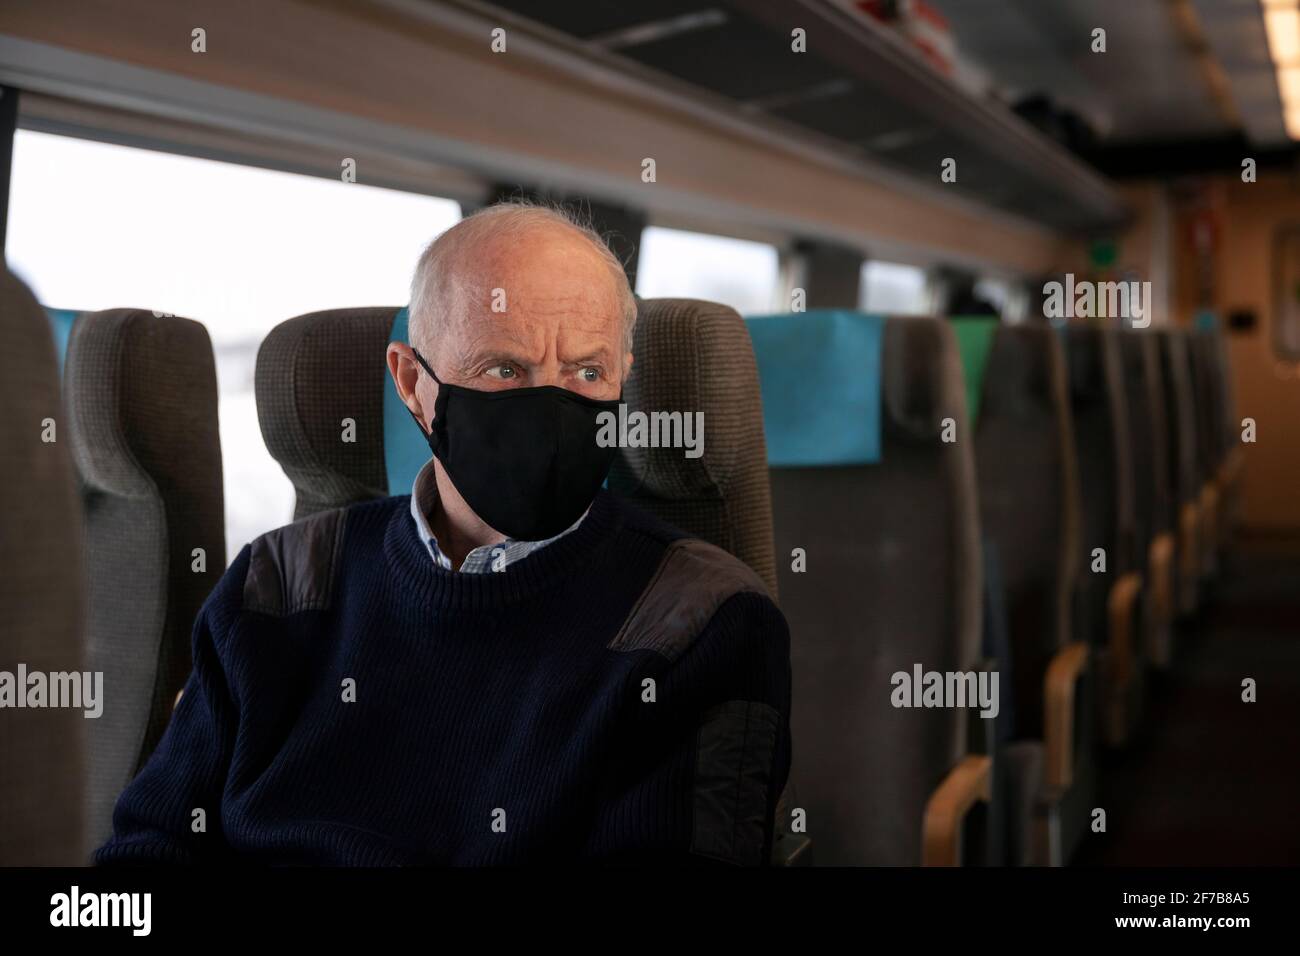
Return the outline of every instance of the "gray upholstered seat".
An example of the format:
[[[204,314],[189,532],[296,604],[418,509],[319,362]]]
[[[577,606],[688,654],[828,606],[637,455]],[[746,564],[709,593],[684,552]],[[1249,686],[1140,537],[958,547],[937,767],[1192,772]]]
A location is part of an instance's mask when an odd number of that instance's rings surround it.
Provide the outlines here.
[[[85,671],[83,632],[84,586],[81,519],[76,493],[67,419],[61,401],[56,353],[46,316],[25,285],[3,268],[0,272],[0,324],[5,330],[4,348],[0,349],[0,476],[6,504],[0,514],[0,669],[15,675],[19,663],[36,673]],[[0,866],[77,865],[84,862],[85,838],[82,815],[84,784],[84,734],[93,722],[72,708],[5,709],[0,721]]]
[[[1079,481],[1080,530],[1074,626],[1077,638],[1089,641],[1095,650],[1099,714],[1106,739],[1115,746],[1124,743],[1138,719],[1142,700],[1142,658],[1138,646],[1144,557],[1139,556],[1135,523],[1135,477],[1129,428],[1129,404],[1120,349],[1121,331],[1082,323],[1069,325],[1063,332]]]
[[[1216,430],[1217,467],[1214,478],[1217,492],[1218,522],[1218,546],[1221,560],[1227,556],[1227,548],[1236,522],[1240,504],[1239,478],[1241,462],[1241,424],[1236,412],[1233,380],[1226,339],[1221,326],[1216,323],[1211,327],[1197,331],[1202,342],[1205,366],[1214,384],[1215,396],[1213,426]]]
[[[277,325],[263,340],[256,359],[255,386],[259,423],[266,447],[285,472],[296,490],[295,519],[388,493],[383,444],[383,389],[392,387],[384,357],[397,307],[328,310],[300,316]],[[355,442],[339,441],[344,418],[355,421]],[[408,493],[410,488],[398,488],[392,494]]]
[[[1162,377],[1164,381],[1167,417],[1168,455],[1166,481],[1174,496],[1177,518],[1176,602],[1178,614],[1185,617],[1195,612],[1197,606],[1201,559],[1198,541],[1200,518],[1200,485],[1198,481],[1195,408],[1186,331],[1166,326],[1155,333],[1160,345]]]
[[[1137,551],[1145,569],[1143,657],[1151,661],[1168,662],[1174,612],[1174,564],[1177,517],[1173,494],[1167,482],[1168,431],[1165,392],[1157,337],[1148,330],[1129,330],[1122,333],[1120,339],[1126,383],[1130,398],[1127,406],[1135,482],[1135,536]]]
[[[633,368],[624,396],[631,409],[662,409],[701,412],[707,429],[703,456],[686,460],[679,449],[624,449],[616,460],[609,476],[609,488],[665,521],[731,552],[752,567],[763,579],[775,600],[778,584],[773,555],[773,534],[758,374],[744,321],[732,308],[710,302],[686,299],[640,299]]]
[[[133,308],[83,314],[72,328],[64,370],[69,433],[82,493],[88,590],[87,621],[88,667],[105,673],[106,701],[103,717],[88,723],[88,839],[96,846],[111,834],[111,812],[117,797],[151,753],[165,730],[174,702],[190,671],[192,630],[199,609],[225,569],[223,490],[214,358],[208,333],[200,323]]]
[[[1045,326],[1001,326],[994,337],[986,366],[975,450],[982,528],[997,549],[1004,583],[1011,658],[1009,690],[1013,695],[1015,718],[1008,760],[1021,774],[1010,790],[1021,801],[1013,809],[1011,861],[1018,863],[1058,863],[1066,860],[1086,829],[1094,778],[1092,751],[1092,684],[1086,644],[1072,637],[1071,614],[1079,556],[1077,470],[1066,374],[1058,332]]]
[[[792,631],[794,769],[818,864],[917,865],[926,860],[924,825],[937,790],[970,753],[969,741],[983,730],[981,719],[967,708],[901,709],[891,705],[892,675],[922,665],[925,671],[973,671],[980,666],[980,555],[970,442],[944,442],[944,418],[964,430],[965,417],[961,369],[950,329],[937,319],[885,319],[881,348],[882,383],[881,450],[879,463],[772,468],[771,481],[781,605]],[[807,570],[796,572],[791,557],[797,547],[806,554]],[[817,375],[795,376],[815,389]]]
[[[1225,493],[1228,484],[1224,471],[1231,449],[1231,430],[1227,404],[1228,383],[1221,334],[1216,327],[1206,328],[1198,327],[1188,331],[1188,346],[1196,408],[1198,477],[1201,487],[1202,533],[1199,540],[1202,579],[1213,579],[1218,572],[1226,523],[1222,512],[1229,506]]]

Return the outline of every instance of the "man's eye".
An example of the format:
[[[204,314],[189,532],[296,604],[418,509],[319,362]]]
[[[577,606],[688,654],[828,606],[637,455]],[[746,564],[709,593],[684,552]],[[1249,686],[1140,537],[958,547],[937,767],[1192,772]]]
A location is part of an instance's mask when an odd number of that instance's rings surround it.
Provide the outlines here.
[[[579,375],[583,380],[589,383],[594,383],[600,381],[600,370],[594,367],[586,367],[580,370]]]
[[[491,367],[485,370],[487,375],[505,380],[509,380],[516,377],[518,373],[515,367],[508,363],[503,364]]]

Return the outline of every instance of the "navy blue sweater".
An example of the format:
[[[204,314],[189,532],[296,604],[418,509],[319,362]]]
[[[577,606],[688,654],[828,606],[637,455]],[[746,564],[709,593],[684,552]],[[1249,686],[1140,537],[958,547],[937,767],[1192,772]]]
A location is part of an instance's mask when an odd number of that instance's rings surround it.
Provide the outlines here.
[[[193,635],[193,669],[161,744],[116,803],[113,837],[94,854],[97,864],[248,861],[274,864],[395,865],[584,861],[765,863],[770,853],[775,807],[789,769],[789,647],[785,621],[752,571],[723,551],[679,533],[602,491],[579,528],[500,573],[462,574],[434,567],[416,534],[405,495],[318,514],[260,537],[241,551],[201,610]]]

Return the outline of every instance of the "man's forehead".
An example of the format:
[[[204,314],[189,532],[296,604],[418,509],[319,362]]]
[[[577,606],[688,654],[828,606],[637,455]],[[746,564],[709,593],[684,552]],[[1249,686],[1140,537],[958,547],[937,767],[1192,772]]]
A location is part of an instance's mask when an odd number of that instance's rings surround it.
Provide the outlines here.
[[[575,230],[549,225],[486,237],[460,246],[447,264],[437,310],[449,345],[464,358],[483,351],[510,351],[520,357],[541,352],[551,340],[564,352],[589,354],[609,348],[618,351],[624,331],[624,295],[618,281],[626,282],[588,238]]]
[[[450,284],[458,314],[469,320],[515,316],[562,317],[595,329],[607,321],[618,321],[621,310],[620,291],[609,264],[586,241],[574,242],[567,236],[554,243],[543,242],[540,235],[525,236],[517,244],[501,250],[500,243],[494,244],[494,254],[477,258],[469,248],[456,264]]]
[[[610,289],[588,284],[571,286],[566,283],[551,283],[539,284],[522,281],[495,286],[469,282],[456,289],[450,308],[461,320],[475,324],[492,321],[507,325],[513,320],[541,319],[562,320],[568,326],[596,330],[608,323],[622,321],[618,296]]]
[[[622,319],[615,300],[591,295],[573,296],[523,293],[509,296],[506,311],[494,311],[488,300],[463,302],[454,310],[456,317],[448,330],[451,347],[467,360],[482,353],[506,352],[519,359],[539,357],[553,341],[565,359],[616,351],[622,335]]]
[[[524,304],[505,312],[494,312],[488,308],[473,308],[459,311],[459,321],[454,323],[454,336],[469,345],[479,345],[487,341],[516,344],[522,347],[536,347],[539,342],[558,337],[562,345],[568,342],[616,339],[621,333],[621,317],[615,310],[590,310],[575,303],[574,307],[530,308]],[[559,305],[553,301],[550,306]]]

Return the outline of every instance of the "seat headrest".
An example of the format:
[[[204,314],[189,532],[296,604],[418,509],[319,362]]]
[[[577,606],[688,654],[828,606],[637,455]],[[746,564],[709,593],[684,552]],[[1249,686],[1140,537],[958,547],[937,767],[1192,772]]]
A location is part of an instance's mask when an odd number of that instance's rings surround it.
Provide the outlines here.
[[[762,420],[744,403],[757,399],[758,375],[744,322],[734,310],[716,303],[689,299],[640,299],[633,352],[635,361],[623,394],[630,411],[703,412],[704,426],[703,454],[696,458],[686,458],[679,448],[623,448],[610,471],[609,487],[618,493],[667,499],[719,498],[733,495],[737,481],[750,479],[755,462],[764,474]]]
[[[932,317],[900,317],[888,319],[885,327],[882,369],[886,430],[891,439],[925,442],[935,441],[942,435],[944,418],[964,420],[957,395],[960,377],[950,333],[943,321]]]
[[[409,492],[410,487],[387,488],[383,431],[385,391],[392,388],[384,357],[398,306],[320,311],[293,318],[275,327],[262,342],[256,361],[255,390],[259,422],[265,445],[284,470],[297,491],[295,518],[365,499]],[[350,441],[345,439],[345,422],[351,422]]]
[[[1125,329],[1119,338],[1121,354],[1126,374],[1131,373],[1137,375],[1145,373],[1145,354],[1153,341],[1148,334],[1138,330]]]
[[[845,310],[812,310],[804,313],[752,316],[746,319],[759,371],[769,466],[775,467],[841,466],[876,463],[881,458],[881,417],[884,317]],[[904,394],[897,402],[906,419],[908,403]]]
[[[1175,374],[1181,374],[1187,368],[1188,358],[1188,333],[1180,327],[1172,326],[1166,326],[1155,331],[1164,367],[1172,369]]]
[[[1030,406],[1051,408],[1055,405],[1053,368],[1060,355],[1059,335],[1056,331],[1046,326],[1004,325],[996,331],[988,360],[981,404],[981,418],[997,413],[1017,417]]]
[[[85,490],[126,497],[144,497],[156,494],[156,476],[174,472],[176,461],[205,460],[219,444],[215,407],[216,377],[210,336],[201,322],[137,309],[118,309],[82,314],[71,327],[64,372],[73,455]],[[219,471],[203,480],[217,501],[221,501]]]
[[[1107,382],[1103,351],[1103,329],[1089,325],[1077,324],[1065,327],[1062,331],[1062,343],[1066,364],[1068,388],[1073,401],[1078,404],[1104,400],[1107,393]]]

